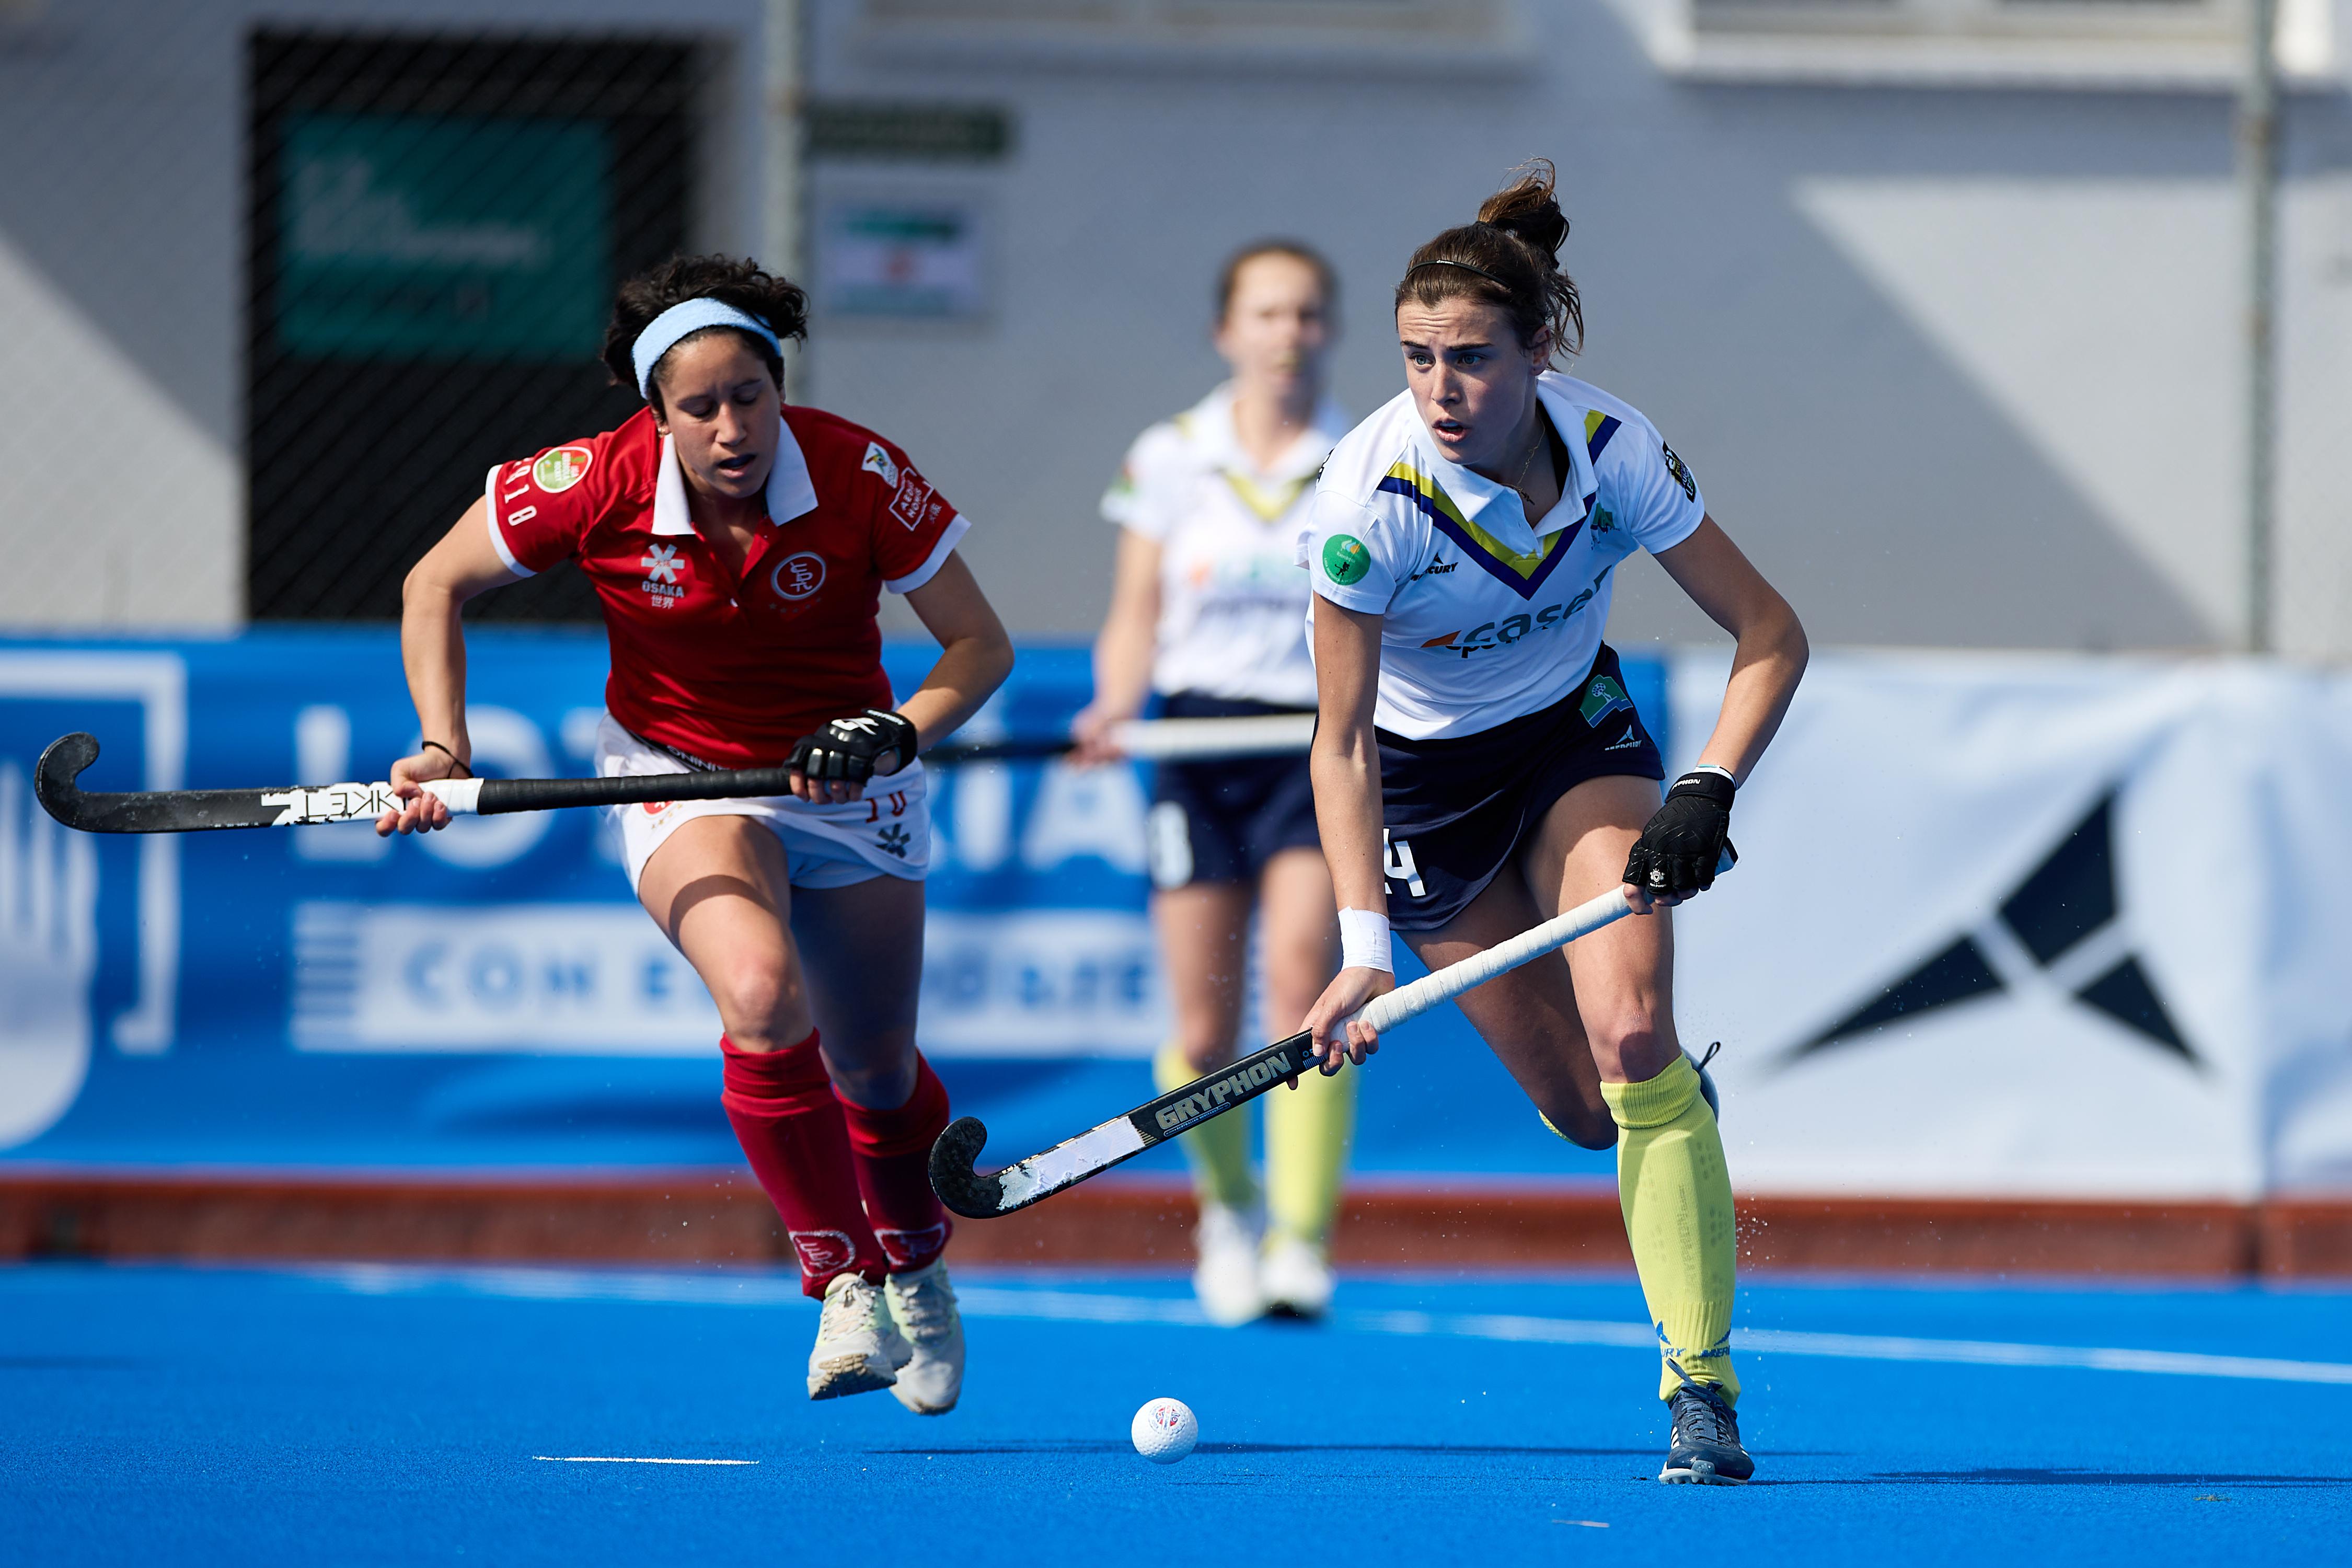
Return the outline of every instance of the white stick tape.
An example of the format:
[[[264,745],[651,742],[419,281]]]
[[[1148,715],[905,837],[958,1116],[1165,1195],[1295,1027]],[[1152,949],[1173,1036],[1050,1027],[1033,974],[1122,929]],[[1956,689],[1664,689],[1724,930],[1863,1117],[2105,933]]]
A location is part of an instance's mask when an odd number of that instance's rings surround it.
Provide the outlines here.
[[[1381,995],[1354,1015],[1380,1034],[1500,974],[1614,922],[1632,912],[1621,889],[1612,888],[1574,909],[1481,952]]]
[[[1313,714],[1280,714],[1245,718],[1128,721],[1113,727],[1112,740],[1128,756],[1146,760],[1177,760],[1186,758],[1302,754],[1309,748],[1316,722]]]
[[[477,814],[483,781],[478,778],[428,781],[422,786],[425,791],[440,799],[453,816]]]

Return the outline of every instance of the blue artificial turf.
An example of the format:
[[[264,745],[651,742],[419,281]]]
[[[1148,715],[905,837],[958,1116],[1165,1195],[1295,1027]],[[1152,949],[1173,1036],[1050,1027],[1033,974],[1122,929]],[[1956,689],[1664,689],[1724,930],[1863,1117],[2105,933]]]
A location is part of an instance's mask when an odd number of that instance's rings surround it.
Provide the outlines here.
[[[1331,1325],[1217,1331],[1192,1322],[1182,1281],[1162,1276],[971,1275],[972,1373],[957,1414],[921,1420],[880,1394],[811,1406],[799,1386],[815,1312],[781,1275],[319,1268],[287,1272],[39,1264],[0,1270],[0,1562],[36,1563],[614,1563],[920,1559],[971,1565],[1190,1560],[1392,1563],[1474,1550],[1557,1562],[2152,1563],[2329,1557],[2352,1518],[2341,1439],[2352,1384],[1979,1364],[1815,1352],[1745,1352],[1743,1419],[1764,1483],[1739,1490],[1656,1486],[1664,1431],[1630,1278],[1349,1280]],[[2340,1292],[1774,1284],[1745,1288],[1741,1323],[1786,1333],[2150,1350],[2340,1363],[2352,1297]],[[1202,1419],[1201,1451],[1164,1469],[1133,1456],[1124,1436],[1133,1409],[1160,1394],[1187,1399]],[[539,1455],[756,1459],[727,1468],[552,1463]],[[1629,1343],[1545,1342],[1553,1331]]]

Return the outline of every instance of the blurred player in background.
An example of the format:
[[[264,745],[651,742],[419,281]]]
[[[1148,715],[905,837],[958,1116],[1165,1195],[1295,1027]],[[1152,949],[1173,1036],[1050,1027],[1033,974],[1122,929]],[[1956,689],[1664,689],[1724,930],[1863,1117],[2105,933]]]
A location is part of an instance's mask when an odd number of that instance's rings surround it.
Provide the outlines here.
[[[1111,605],[1095,647],[1096,700],[1073,721],[1082,762],[1118,759],[1108,731],[1158,696],[1162,718],[1196,719],[1312,711],[1316,686],[1301,626],[1310,589],[1294,557],[1318,468],[1348,421],[1323,391],[1323,356],[1334,334],[1335,277],[1326,259],[1299,242],[1274,239],[1247,247],[1228,261],[1219,279],[1214,342],[1233,376],[1190,410],[1149,428],[1135,441],[1101,510],[1120,531]],[[1233,1060],[1244,1018],[1253,910],[1259,919],[1265,1011],[1273,1033],[1289,1033],[1332,974],[1338,952],[1330,879],[1319,849],[1307,764],[1304,756],[1160,763],[1148,826],[1152,909],[1175,1013],[1175,1035],[1154,1060],[1155,1079],[1164,1092]],[[1213,1321],[1239,1324],[1267,1311],[1318,1317],[1333,1292],[1328,1243],[1353,1120],[1353,1075],[1310,1080],[1267,1099],[1265,1215],[1251,1172],[1245,1117],[1218,1118],[1184,1137],[1201,1206],[1195,1289]]]
[[[446,809],[416,785],[468,771],[461,606],[469,597],[571,559],[601,596],[613,654],[596,764],[602,776],[791,764],[791,795],[611,808],[633,889],[706,984],[724,1023],[722,1107],[793,1243],[806,1291],[824,1302],[806,1383],[813,1400],[888,1387],[909,1410],[943,1414],[960,1396],[964,1340],[942,1259],[950,1226],[928,1182],[928,1151],[950,1119],[947,1093],[914,1046],[930,832],[919,752],[964,721],[1010,671],[1011,642],[954,547],[969,525],[889,441],[832,415],[783,404],[781,339],[803,335],[805,294],[747,260],[677,258],[622,285],[605,349],[605,362],[648,405],[615,430],[491,468],[485,491],[405,582],[402,649],[424,742],[392,772],[406,805],[378,828],[416,833],[446,826]],[[943,650],[922,687],[894,710],[876,616],[882,590],[902,594]]]
[[[1313,759],[1319,818],[1340,905],[1344,968],[1308,1016],[1328,1063],[1363,1058],[1378,1037],[1347,1016],[1392,986],[1391,924],[1432,969],[1466,958],[1618,884],[1642,919],[1625,921],[1465,994],[1458,1004],[1556,1131],[1588,1148],[1618,1147],[1621,1200],[1640,1279],[1661,1346],[1673,1433],[1661,1480],[1738,1484],[1753,1474],[1733,1413],[1739,1387],[1727,1353],[1736,1263],[1732,1192],[1707,1086],[1675,1038],[1669,906],[1712,885],[1737,789],[1775,733],[1806,663],[1806,640],[1792,610],[1708,516],[1690,471],[1638,410],[1550,366],[1581,345],[1581,301],[1555,258],[1568,231],[1546,163],[1414,254],[1395,297],[1408,389],[1340,441],[1326,466],[1300,554],[1315,583],[1312,633],[1321,706]],[[1659,799],[1663,765],[1601,638],[1614,566],[1643,548],[1737,644],[1727,695],[1697,765]]]

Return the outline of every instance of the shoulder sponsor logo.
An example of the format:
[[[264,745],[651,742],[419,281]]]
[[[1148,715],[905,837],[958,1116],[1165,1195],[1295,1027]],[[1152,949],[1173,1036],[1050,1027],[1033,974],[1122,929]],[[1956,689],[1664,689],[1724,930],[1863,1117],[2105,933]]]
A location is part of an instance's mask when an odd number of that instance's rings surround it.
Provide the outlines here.
[[[816,552],[803,551],[788,555],[772,571],[772,585],[778,597],[787,602],[795,603],[807,599],[818,592],[825,579],[826,571],[824,558]]]
[[[1353,584],[1362,579],[1370,569],[1370,562],[1368,548],[1359,540],[1348,534],[1336,534],[1328,540],[1321,552],[1321,563],[1326,575],[1334,583],[1342,586]]]
[[[866,450],[861,466],[864,470],[876,474],[886,487],[896,488],[899,482],[899,468],[887,451],[877,443],[869,443]]]
[[[1590,531],[1596,537],[1612,532],[1618,525],[1612,515],[1606,508],[1595,507]]]
[[[1666,468],[1689,500],[1696,501],[1696,489],[1695,480],[1685,463],[1670,446],[1662,442],[1662,451]]]
[[[1421,578],[1448,574],[1455,571],[1461,563],[1457,561],[1433,561],[1421,572],[1416,574],[1409,580],[1417,581]]]
[[[570,445],[552,448],[541,455],[531,466],[531,479],[541,490],[551,495],[561,493],[575,486],[588,472],[594,458],[592,449],[584,446]]]
[[[928,508],[933,500],[933,489],[910,464],[900,468],[896,490],[889,510],[909,531],[919,528],[926,519]]]

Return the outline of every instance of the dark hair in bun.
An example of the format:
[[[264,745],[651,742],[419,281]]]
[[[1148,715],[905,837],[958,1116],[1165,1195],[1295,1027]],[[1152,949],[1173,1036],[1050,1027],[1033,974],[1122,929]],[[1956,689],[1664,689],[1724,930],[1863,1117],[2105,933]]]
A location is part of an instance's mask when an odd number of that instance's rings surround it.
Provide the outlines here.
[[[764,271],[753,259],[706,255],[673,257],[620,284],[601,357],[618,383],[635,389],[637,380],[632,354],[636,339],[662,311],[690,300],[708,297],[732,306],[767,323],[780,339],[805,339],[809,299],[803,289],[789,280]],[[689,333],[680,343],[694,342],[710,332],[731,331],[766,363],[780,390],[783,384],[781,355],[747,331],[719,325]],[[658,413],[663,413],[659,363],[656,365],[647,396]]]
[[[1556,196],[1556,169],[1549,160],[1537,159],[1525,165],[1519,178],[1482,205],[1475,223],[1445,230],[1416,250],[1395,296],[1398,308],[1409,301],[1430,308],[1452,298],[1469,298],[1496,306],[1509,317],[1521,347],[1531,347],[1548,333],[1553,355],[1580,353],[1584,336],[1580,300],[1575,282],[1558,267],[1557,255],[1570,229]]]

